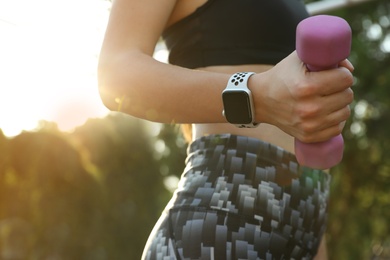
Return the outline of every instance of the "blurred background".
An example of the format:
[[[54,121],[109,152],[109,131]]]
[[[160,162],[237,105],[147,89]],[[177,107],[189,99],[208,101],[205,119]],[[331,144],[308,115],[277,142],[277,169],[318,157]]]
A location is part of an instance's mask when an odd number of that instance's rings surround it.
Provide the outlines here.
[[[101,103],[97,90],[96,69],[99,50],[109,12],[111,2],[107,0],[0,0],[0,259],[94,259],[140,259],[143,247],[152,227],[172,194],[184,166],[186,146],[178,126],[146,122],[118,113],[108,112]],[[346,145],[343,163],[331,170],[333,178],[327,234],[330,259],[390,259],[390,15],[390,0],[323,0],[319,1],[306,1],[312,14],[323,13],[340,16],[348,21],[353,31],[353,44],[350,59],[355,67],[355,101],[352,107],[352,115],[343,133]],[[167,54],[163,45],[156,47],[155,58],[164,61]]]

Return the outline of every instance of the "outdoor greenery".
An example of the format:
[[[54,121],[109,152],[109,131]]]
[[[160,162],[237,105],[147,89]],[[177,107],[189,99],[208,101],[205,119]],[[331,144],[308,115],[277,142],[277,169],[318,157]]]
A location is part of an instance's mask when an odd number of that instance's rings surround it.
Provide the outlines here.
[[[164,178],[171,174],[170,170],[182,171],[184,159],[183,143],[176,141],[177,134],[173,131],[157,125],[148,125],[141,121],[121,114],[113,114],[105,118],[91,120],[71,134],[62,133],[51,123],[43,122],[41,128],[35,132],[25,132],[11,139],[0,134],[0,259],[87,259],[95,260],[104,259],[139,259],[147,237],[171,194],[163,184]],[[165,146],[165,141],[159,140],[162,136],[171,143],[164,149],[154,147],[156,143]],[[156,127],[160,137],[149,134]]]
[[[333,186],[328,233],[330,248],[330,255],[336,259],[368,259],[370,255],[374,255],[375,259],[390,259],[390,137],[390,25],[390,4],[389,0],[382,0],[340,10],[334,14],[342,17],[350,23],[353,31],[353,41],[351,59],[355,67],[356,82],[354,86],[355,101],[353,108],[353,114],[344,134],[346,141],[346,148],[343,163],[333,171]]]
[[[186,147],[178,126],[149,123],[118,113],[113,113],[102,119],[92,119],[72,133],[65,133],[58,130],[55,124],[44,121],[36,131],[24,132],[14,138],[6,138],[0,130],[0,259],[8,260],[23,259],[70,259],[103,260],[140,259],[145,242],[153,226],[172,194],[171,190],[184,167]],[[330,259],[390,259],[390,108],[390,2],[386,0],[378,0],[339,10],[331,14],[345,18],[353,29],[353,44],[350,59],[354,63],[356,81],[354,85],[355,101],[351,108],[353,113],[343,133],[346,144],[343,162],[332,170],[332,187],[327,234]]]

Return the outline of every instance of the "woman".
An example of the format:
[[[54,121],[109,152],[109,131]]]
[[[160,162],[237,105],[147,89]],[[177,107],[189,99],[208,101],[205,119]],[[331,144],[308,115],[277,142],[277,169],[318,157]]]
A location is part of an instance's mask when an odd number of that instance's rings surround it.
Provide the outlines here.
[[[294,156],[293,137],[305,142],[320,142],[340,134],[350,114],[349,105],[354,98],[351,88],[353,67],[348,60],[342,61],[337,69],[313,73],[309,72],[294,51],[296,25],[308,15],[303,4],[297,0],[114,0],[99,60],[99,88],[103,102],[109,108],[148,120],[166,123],[192,124],[192,142],[189,146],[187,164],[178,189],[151,234],[144,251],[143,259],[303,259],[327,259],[323,236],[326,224],[326,208],[330,179],[328,173],[299,166]],[[170,64],[163,64],[152,58],[155,46],[162,34],[170,51]]]

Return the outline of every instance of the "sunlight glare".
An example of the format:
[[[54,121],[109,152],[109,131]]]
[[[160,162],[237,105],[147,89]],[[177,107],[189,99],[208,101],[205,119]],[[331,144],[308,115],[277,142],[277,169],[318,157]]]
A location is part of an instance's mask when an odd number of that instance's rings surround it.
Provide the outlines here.
[[[109,2],[104,0],[0,0],[0,31],[2,38],[0,45],[0,127],[6,135],[15,135],[23,129],[31,129],[41,120],[55,121],[62,130],[69,130],[85,122],[88,118],[105,116],[108,112],[101,102],[98,94],[96,76],[97,59],[106,23],[108,18]]]

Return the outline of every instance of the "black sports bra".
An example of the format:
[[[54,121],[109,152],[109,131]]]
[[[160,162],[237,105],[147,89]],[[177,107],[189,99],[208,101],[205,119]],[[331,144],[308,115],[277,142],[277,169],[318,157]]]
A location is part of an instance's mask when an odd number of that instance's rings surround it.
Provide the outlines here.
[[[295,37],[296,27],[299,22],[309,16],[303,3],[299,0],[210,0],[205,4],[198,8],[195,12],[167,28],[162,34],[169,51],[169,63],[189,68],[196,68],[217,65],[267,64],[275,64],[290,54],[295,48]]]

